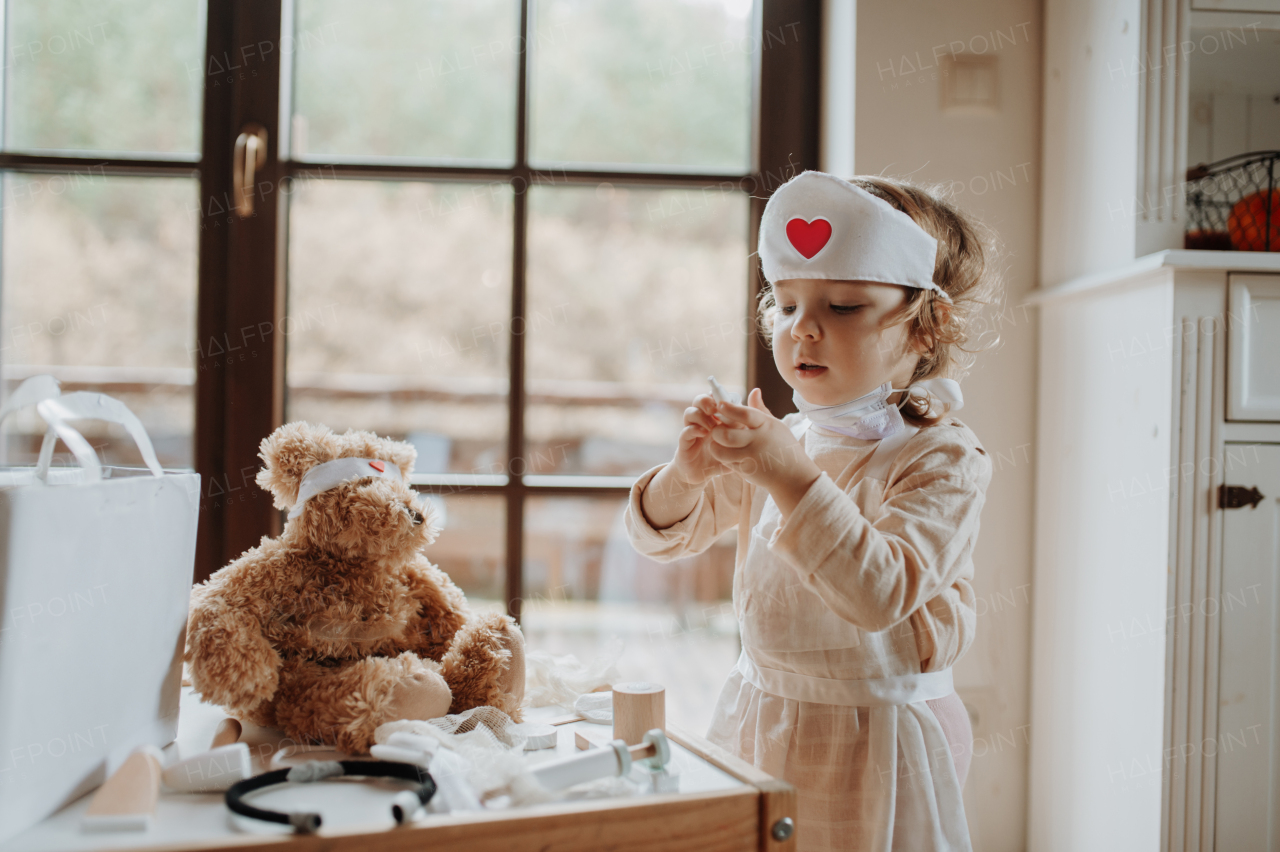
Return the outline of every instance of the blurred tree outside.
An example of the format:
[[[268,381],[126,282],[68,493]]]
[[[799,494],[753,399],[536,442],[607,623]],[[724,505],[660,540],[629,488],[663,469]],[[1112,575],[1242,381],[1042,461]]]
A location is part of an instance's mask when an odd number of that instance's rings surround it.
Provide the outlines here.
[[[560,163],[577,162],[687,167],[711,171],[749,172],[751,64],[749,3],[715,0],[545,0],[537,4],[531,111],[531,159],[536,162]]]
[[[155,155],[180,154],[199,156],[204,56],[205,2],[196,0],[7,0],[5,148],[11,151],[75,149]]]
[[[291,53],[295,76],[291,149],[295,156],[324,160],[328,158],[410,157],[510,163],[514,158],[516,85],[519,3],[514,0],[391,0],[297,0],[295,29]]]

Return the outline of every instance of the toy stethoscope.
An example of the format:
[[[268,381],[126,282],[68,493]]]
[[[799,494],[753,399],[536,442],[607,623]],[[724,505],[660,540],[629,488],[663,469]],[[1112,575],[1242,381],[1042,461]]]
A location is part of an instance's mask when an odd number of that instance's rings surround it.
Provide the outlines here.
[[[410,763],[359,760],[355,761],[312,761],[289,768],[270,771],[254,777],[239,781],[225,791],[225,801],[231,811],[244,817],[292,826],[296,832],[306,834],[315,832],[323,822],[320,813],[302,811],[286,813],[259,808],[245,802],[243,797],[247,794],[266,787],[284,783],[312,783],[340,776],[387,777],[411,781],[417,785],[416,789],[403,791],[392,800],[391,813],[398,824],[407,822],[432,799],[437,789],[435,781],[425,768]]]

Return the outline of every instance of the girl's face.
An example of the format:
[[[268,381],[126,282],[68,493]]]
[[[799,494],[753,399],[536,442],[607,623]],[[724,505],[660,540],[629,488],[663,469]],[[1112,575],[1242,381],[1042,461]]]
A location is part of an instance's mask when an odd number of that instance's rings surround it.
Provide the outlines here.
[[[787,279],[773,283],[776,308],[773,323],[773,356],[780,374],[807,402],[817,405],[837,405],[865,395],[889,380],[896,387],[905,387],[921,354],[908,344],[907,324],[901,321],[885,329],[882,321],[902,305],[906,297],[905,288],[897,285],[858,281]]]

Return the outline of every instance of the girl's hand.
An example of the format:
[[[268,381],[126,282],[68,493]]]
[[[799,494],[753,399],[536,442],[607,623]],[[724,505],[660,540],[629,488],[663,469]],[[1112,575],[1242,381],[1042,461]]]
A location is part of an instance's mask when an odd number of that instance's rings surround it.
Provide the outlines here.
[[[677,451],[671,466],[672,472],[682,482],[693,488],[702,487],[711,477],[728,472],[729,468],[710,454],[710,431],[720,424],[715,416],[716,404],[710,394],[703,394],[693,399],[693,405],[685,410],[683,421],[684,425],[679,437]]]
[[[747,406],[723,402],[717,406],[716,415],[721,423],[710,430],[711,443],[709,454],[716,460],[748,481],[769,491],[785,518],[822,472],[806,454],[802,445],[792,434],[789,428],[767,410],[763,403],[761,391],[756,387],[750,393]]]
[[[679,436],[677,451],[672,462],[662,467],[643,491],[640,506],[645,520],[656,530],[667,529],[689,515],[696,505],[708,480],[717,475],[728,472],[728,468],[710,454],[710,431],[719,424],[714,416],[715,402],[709,395],[701,395],[694,399],[694,405],[685,410],[683,427]]]

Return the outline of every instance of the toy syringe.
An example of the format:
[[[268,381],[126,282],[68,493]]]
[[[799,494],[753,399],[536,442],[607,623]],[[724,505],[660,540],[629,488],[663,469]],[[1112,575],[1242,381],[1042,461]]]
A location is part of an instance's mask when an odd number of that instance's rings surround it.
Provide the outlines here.
[[[550,791],[564,790],[577,784],[602,778],[628,775],[634,762],[641,762],[652,770],[660,770],[671,762],[671,749],[665,734],[661,729],[652,729],[643,735],[641,743],[629,746],[623,739],[615,739],[602,748],[595,748],[585,753],[542,762],[531,767],[530,772],[541,786]],[[439,745],[434,739],[404,731],[392,733],[386,744],[372,745],[371,754],[381,760],[410,763],[426,767]],[[421,810],[421,803],[412,797],[413,793],[407,791],[396,795],[391,808],[397,823],[410,822]]]
[[[586,781],[604,777],[628,775],[634,761],[643,761],[652,769],[661,769],[669,763],[671,758],[670,746],[662,729],[654,729],[644,734],[641,744],[628,746],[623,739],[615,739],[602,748],[592,750],[584,754],[566,757],[538,764],[532,768],[532,773],[544,787],[550,790],[561,790]]]
[[[725,403],[740,404],[740,398],[736,393],[732,393],[728,391],[718,382],[714,376],[708,376],[708,380],[711,386],[713,398],[719,403]]]

